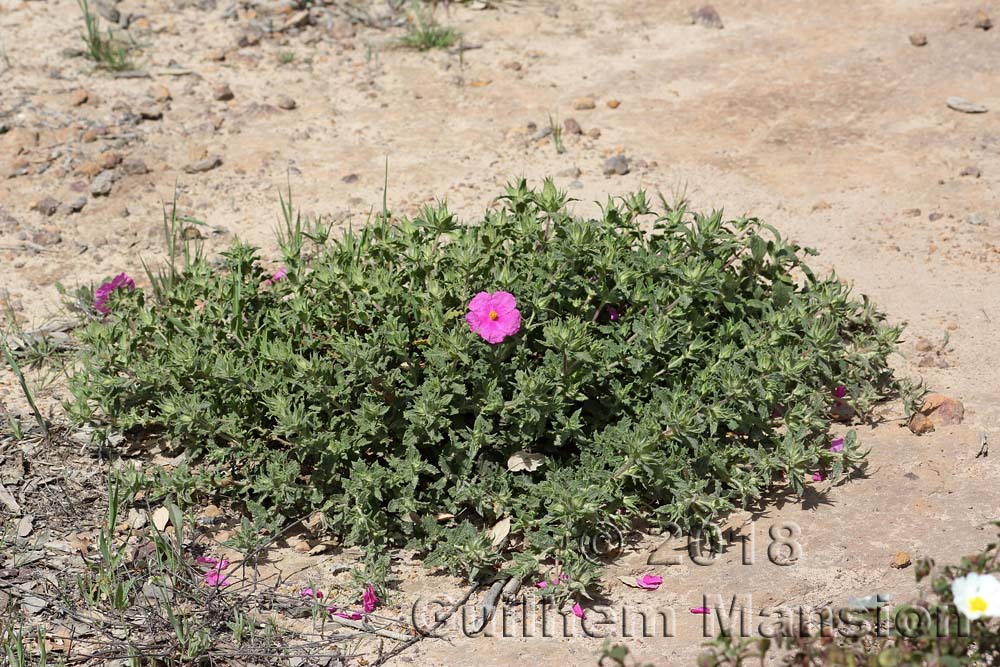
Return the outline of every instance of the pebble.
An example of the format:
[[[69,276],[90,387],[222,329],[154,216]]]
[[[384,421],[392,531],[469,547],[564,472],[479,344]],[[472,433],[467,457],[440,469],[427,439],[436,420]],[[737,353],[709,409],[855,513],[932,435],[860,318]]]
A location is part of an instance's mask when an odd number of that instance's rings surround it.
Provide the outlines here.
[[[987,108],[982,105],[974,103],[964,98],[956,96],[949,96],[946,101],[948,107],[952,109],[960,112],[973,114],[978,113],[983,113],[987,112]]]
[[[553,132],[553,128],[550,126],[546,126],[538,129],[531,135],[530,140],[533,141],[538,141],[543,139],[549,136]]]
[[[31,241],[37,245],[46,246],[55,245],[61,243],[62,239],[59,233],[46,230],[39,230],[31,235]]]
[[[580,168],[576,166],[560,171],[557,175],[559,176],[572,178],[575,179],[581,176],[582,172]]]
[[[594,99],[589,97],[575,99],[573,103],[573,108],[576,110],[593,110],[596,106]]]
[[[617,109],[620,105],[620,101],[616,99],[611,99],[606,102],[607,106],[612,109]]]
[[[933,344],[927,339],[923,337],[919,337],[916,341],[914,347],[916,351],[921,352],[928,352],[933,350]]]
[[[981,175],[980,169],[975,166],[967,166],[960,171],[960,176],[968,176],[976,178],[979,178]]]
[[[908,553],[904,551],[900,551],[895,554],[890,562],[890,567],[897,569],[904,569],[911,565],[911,559]]]
[[[359,178],[358,174],[353,173],[346,175],[341,179],[343,183],[350,184],[357,182]]]
[[[121,154],[115,151],[105,151],[98,156],[98,163],[102,165],[104,169],[112,169],[122,162],[122,158]]]
[[[216,49],[208,52],[208,56],[209,60],[219,62],[226,60],[226,51],[223,49]]]
[[[974,226],[987,226],[988,224],[984,217],[977,215],[972,215],[967,219],[967,223]]]
[[[577,135],[581,135],[583,132],[581,127],[579,123],[573,118],[566,118],[563,123],[564,129],[567,133]]]
[[[88,101],[89,97],[89,92],[82,90],[74,90],[70,95],[70,102],[72,106],[80,106],[84,104]]]
[[[974,23],[974,27],[985,31],[990,30],[993,26],[992,22],[985,10],[981,9],[977,11]]]
[[[292,15],[285,23],[280,30],[283,32],[295,28],[303,28],[310,24],[310,16],[308,10],[303,10]]]
[[[158,104],[150,102],[151,103],[146,103],[139,107],[139,115],[146,120],[158,120],[162,118],[163,114],[163,110]]]
[[[627,158],[624,156],[619,154],[611,157],[605,160],[603,166],[603,173],[606,175],[624,175],[629,173],[629,167]]]
[[[278,108],[285,110],[294,110],[297,106],[296,101],[292,98],[286,95],[280,95],[277,99],[277,104]]]
[[[79,213],[86,205],[88,199],[84,196],[80,196],[62,205],[62,210],[64,214]]]
[[[95,196],[105,196],[110,194],[114,179],[114,172],[110,170],[104,170],[93,179],[90,184],[90,193]]]
[[[911,431],[918,434],[932,432],[936,427],[961,424],[964,418],[964,406],[961,401],[939,393],[932,393],[925,397],[919,411],[912,416],[909,423],[909,427]]]
[[[931,221],[936,221],[944,217],[942,213],[938,212],[933,212],[928,215],[928,220]]]
[[[51,216],[55,214],[60,206],[60,202],[51,196],[46,196],[40,200],[33,202],[30,208],[39,212],[46,216]]]
[[[171,91],[165,85],[159,84],[155,84],[149,90],[149,94],[156,101],[161,103],[169,101],[172,99]]]
[[[587,136],[593,139],[597,139],[601,137],[601,130],[598,128],[592,128],[587,132]]]
[[[124,174],[134,176],[143,175],[149,173],[149,169],[143,160],[136,158],[131,158],[124,160],[121,164],[121,169]]]
[[[903,214],[909,216],[914,217],[918,217],[922,215],[921,209],[917,208],[908,208],[903,211]]]
[[[517,61],[507,61],[502,63],[502,67],[513,71],[520,71],[522,68],[522,64]]]
[[[925,33],[919,32],[915,32],[910,35],[909,38],[910,43],[914,46],[921,47],[926,45],[928,41]]]
[[[218,101],[228,101],[234,99],[234,94],[228,84],[219,84],[213,88],[213,98]]]
[[[692,23],[701,25],[706,28],[721,29],[724,27],[721,17],[715,8],[711,4],[707,4],[691,13],[691,19]]]
[[[257,31],[246,31],[237,38],[237,43],[238,47],[243,48],[259,44],[261,37]]]
[[[192,163],[184,167],[184,171],[190,174],[206,172],[219,167],[222,163],[221,157],[217,155],[213,155]]]

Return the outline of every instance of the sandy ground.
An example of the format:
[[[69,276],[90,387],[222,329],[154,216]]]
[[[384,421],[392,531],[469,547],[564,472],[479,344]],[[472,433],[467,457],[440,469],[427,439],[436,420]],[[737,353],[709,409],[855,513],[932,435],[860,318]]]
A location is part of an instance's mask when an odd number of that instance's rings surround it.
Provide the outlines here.
[[[858,435],[872,449],[870,476],[797,502],[769,506],[756,517],[756,563],[744,566],[738,546],[711,565],[646,566],[653,537],[633,547],[607,570],[607,604],[614,609],[673,609],[676,637],[627,640],[639,657],[659,665],[691,664],[702,636],[702,617],[687,612],[707,594],[752,595],[755,612],[767,604],[816,605],[883,591],[902,601],[916,590],[911,569],[892,569],[889,561],[898,550],[947,562],[981,548],[993,535],[985,522],[998,517],[997,456],[977,458],[980,430],[998,439],[1000,369],[993,319],[1000,319],[998,176],[1000,172],[1000,31],[975,28],[977,3],[952,0],[812,1],[719,0],[723,30],[690,24],[687,3],[673,0],[609,0],[560,4],[497,1],[494,10],[455,6],[437,17],[463,31],[467,51],[420,53],[391,47],[401,32],[353,25],[332,7],[314,10],[316,25],[246,39],[253,22],[282,26],[294,15],[287,6],[122,0],[151,78],[113,78],[64,51],[80,47],[79,9],[73,0],[0,3],[0,127],[0,285],[25,326],[42,323],[57,307],[56,281],[69,287],[118,273],[141,274],[140,258],[162,257],[161,209],[176,193],[181,210],[209,223],[207,245],[217,251],[237,236],[273,251],[279,189],[289,182],[305,213],[361,223],[372,205],[380,205],[387,158],[390,208],[403,214],[442,196],[466,219],[482,211],[510,177],[555,175],[586,214],[594,202],[639,188],[686,193],[696,207],[760,216],[792,238],[821,252],[814,264],[851,282],[908,330],[898,370],[966,403],[966,422],[919,438],[901,426],[902,406],[887,406],[883,423]],[[594,664],[599,638],[467,638],[453,625],[444,641],[425,641],[399,660],[424,665]],[[801,527],[799,559],[784,568],[767,563],[768,528],[785,521]],[[457,582],[406,567],[397,609],[442,590],[458,596]],[[578,120],[583,135],[565,134],[565,153],[558,154],[550,138],[530,139],[550,118]],[[667,583],[656,593],[630,589],[615,579],[648,571],[661,573]],[[962,96],[991,110],[969,115],[947,108],[948,96]],[[603,161],[616,153],[629,158],[629,174],[604,176]],[[919,336],[936,344],[950,338],[941,356],[915,350]],[[108,168],[111,193],[93,196],[94,181]],[[188,171],[212,155],[222,163],[201,173]],[[911,45],[912,32],[926,33],[926,46]],[[585,96],[594,99],[594,109],[573,108]],[[57,387],[43,397],[49,405],[60,399]],[[67,208],[82,197],[82,211]]]

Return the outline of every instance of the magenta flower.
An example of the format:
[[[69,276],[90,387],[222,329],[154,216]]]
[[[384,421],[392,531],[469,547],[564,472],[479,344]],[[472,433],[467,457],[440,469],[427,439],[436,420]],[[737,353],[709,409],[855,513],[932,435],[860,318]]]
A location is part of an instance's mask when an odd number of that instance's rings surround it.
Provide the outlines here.
[[[843,451],[844,447],[844,438],[837,438],[832,441],[829,448],[831,452],[837,453]]]
[[[119,289],[125,288],[131,291],[135,289],[134,281],[124,272],[114,277],[111,281],[106,282],[99,286],[95,292],[94,308],[102,314],[107,314],[111,311],[106,304],[113,292]]]
[[[696,607],[690,609],[690,613],[695,614],[699,614],[706,615],[710,613],[709,608],[705,607]]]
[[[833,393],[836,398],[841,399],[846,396],[847,390],[845,386],[839,383],[834,389]]]
[[[663,578],[656,575],[646,574],[640,577],[637,577],[636,582],[639,587],[643,589],[652,590],[658,589],[663,584]]]
[[[535,584],[536,587],[540,589],[546,589],[549,585],[547,581],[545,580],[541,580]]]
[[[480,292],[470,301],[466,318],[472,332],[479,335],[490,344],[496,344],[502,342],[505,338],[518,332],[520,328],[520,316],[514,296],[507,292],[499,291],[494,293]]]
[[[315,590],[311,588],[305,588],[300,591],[300,596],[306,598],[310,598],[321,599],[325,596],[319,589]]]
[[[280,267],[272,276],[271,278],[264,280],[264,285],[270,286],[271,285],[286,278],[287,276],[287,269],[284,267]]]
[[[376,607],[380,599],[376,595],[372,585],[368,584],[363,594],[363,609],[366,614],[371,613]]]
[[[812,480],[815,482],[819,482],[824,481],[825,477],[824,473],[821,471],[815,471],[812,476]]]
[[[351,620],[361,620],[363,616],[359,613],[350,611],[344,612],[340,612],[336,606],[331,606],[326,608],[327,612],[335,616]]]
[[[573,605],[572,610],[573,614],[579,618],[584,619],[585,617],[585,613],[581,605],[578,602]]]
[[[609,319],[612,323],[618,321],[620,315],[618,310],[611,306],[607,306],[607,311]]]

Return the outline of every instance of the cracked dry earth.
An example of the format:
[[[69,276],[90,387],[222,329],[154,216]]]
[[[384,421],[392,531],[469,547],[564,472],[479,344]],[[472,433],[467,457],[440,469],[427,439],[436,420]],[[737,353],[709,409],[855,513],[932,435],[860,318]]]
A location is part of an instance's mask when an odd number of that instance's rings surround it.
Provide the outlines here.
[[[483,210],[511,176],[555,176],[585,214],[608,196],[640,189],[686,192],[695,208],[755,214],[821,255],[813,263],[851,283],[907,328],[897,370],[965,403],[965,421],[918,437],[904,427],[902,405],[889,404],[876,427],[859,426],[859,438],[871,449],[869,475],[830,490],[823,483],[804,501],[773,502],[756,515],[756,564],[743,565],[739,547],[730,549],[712,565],[646,566],[653,536],[631,545],[606,571],[606,602],[613,610],[673,610],[675,636],[627,639],[636,656],[657,665],[692,664],[703,636],[702,617],[688,613],[707,594],[751,596],[756,628],[761,608],[779,603],[807,607],[880,592],[902,601],[916,591],[911,568],[889,567],[897,551],[947,562],[977,550],[993,537],[988,521],[1000,517],[999,458],[978,456],[981,432],[1000,440],[1000,347],[993,331],[1000,312],[998,185],[1000,181],[1000,30],[977,27],[977,12],[1000,9],[956,0],[790,1],[718,0],[722,29],[690,23],[686,1],[614,0],[558,3],[496,0],[487,10],[454,3],[436,17],[464,32],[464,50],[417,52],[394,47],[403,28],[365,26],[335,2],[303,8],[293,4],[123,0],[116,6],[140,47],[143,78],[115,78],[72,53],[81,47],[80,9],[73,0],[0,4],[0,128],[0,286],[23,327],[39,326],[58,313],[57,282],[70,287],[118,273],[142,274],[140,260],[163,257],[162,206],[176,196],[180,212],[202,220],[209,251],[219,251],[238,236],[273,253],[279,191],[287,182],[307,215],[360,224],[380,201],[388,158],[389,207],[404,215],[439,197],[467,219]],[[395,662],[425,665],[595,664],[601,640],[589,637],[469,638],[453,623],[442,640],[425,640]],[[460,583],[406,563],[394,608],[406,616],[413,602],[443,592],[459,597]],[[788,521],[800,526],[801,554],[790,566],[771,565],[765,555],[770,525]],[[277,568],[310,567],[317,584],[331,571],[325,558],[287,549],[272,555]],[[661,573],[666,584],[655,593],[626,587],[616,577]],[[544,131],[550,117],[568,126],[561,155]],[[986,107],[987,113],[965,114],[945,104],[954,95]],[[4,402],[23,412],[11,375],[0,376]],[[59,413],[60,383],[44,388],[39,400]],[[926,46],[910,43],[915,32],[925,33]]]

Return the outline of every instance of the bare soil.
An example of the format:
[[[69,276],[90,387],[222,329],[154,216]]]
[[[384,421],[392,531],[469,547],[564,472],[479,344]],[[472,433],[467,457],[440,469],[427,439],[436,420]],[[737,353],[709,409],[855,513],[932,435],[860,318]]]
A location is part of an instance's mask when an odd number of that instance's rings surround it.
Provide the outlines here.
[[[162,210],[175,196],[181,211],[208,223],[202,230],[213,253],[239,237],[273,252],[279,190],[289,184],[305,213],[359,225],[381,201],[388,160],[388,205],[403,215],[441,197],[464,218],[475,218],[515,175],[536,182],[550,174],[577,199],[579,213],[592,212],[601,200],[641,188],[688,195],[696,209],[722,208],[763,218],[789,237],[820,252],[814,267],[835,272],[908,329],[897,370],[965,402],[965,422],[918,437],[905,428],[902,405],[887,405],[877,426],[858,428],[861,441],[871,449],[869,475],[832,489],[820,482],[806,499],[773,502],[752,516],[756,524],[756,563],[745,566],[738,543],[711,565],[648,566],[647,558],[663,539],[649,536],[631,544],[607,570],[604,604],[614,610],[673,609],[676,636],[625,640],[638,656],[657,665],[691,665],[703,638],[703,617],[688,612],[710,594],[752,596],[755,628],[766,605],[817,606],[882,592],[901,602],[916,591],[912,568],[889,567],[898,550],[947,562],[976,551],[994,536],[987,522],[999,517],[998,456],[978,457],[981,432],[994,439],[1000,428],[1000,349],[993,332],[1000,310],[998,187],[1000,171],[1000,30],[976,28],[976,2],[892,0],[878,2],[722,0],[716,4],[724,29],[690,24],[688,2],[653,0],[549,3],[497,0],[491,10],[453,4],[437,18],[463,31],[466,50],[415,52],[394,46],[404,28],[357,24],[338,2],[315,7],[302,26],[254,36],[253,26],[296,23],[298,9],[282,4],[123,0],[148,78],[116,78],[63,51],[82,47],[80,10],[73,0],[0,3],[0,127],[0,284],[23,327],[39,326],[58,313],[57,281],[70,288],[124,271],[141,277],[141,261],[163,257]],[[394,660],[422,665],[594,664],[601,640],[590,637],[468,638],[452,623],[441,640],[426,640]],[[441,593],[460,598],[461,583],[402,564],[401,592],[386,608],[406,618],[414,601]],[[286,544],[269,558],[275,569],[296,573],[287,590],[311,581],[336,588],[329,553],[309,556]],[[770,526],[792,521],[801,529],[799,558],[785,567],[767,562]],[[551,137],[531,139],[550,119],[576,119],[584,134],[564,133],[565,153],[557,153]],[[28,414],[10,373],[0,376],[0,397],[15,413]],[[616,577],[662,573],[666,585],[654,592],[629,588]],[[57,416],[62,384],[45,384],[39,401]],[[987,106],[987,113],[965,114],[947,107],[949,95]],[[604,175],[604,160],[619,153],[628,159],[629,173]],[[111,193],[91,195],[93,181],[110,170]],[[233,99],[217,100],[219,85],[229,85]],[[913,32],[926,33],[926,46],[910,44]],[[82,196],[84,207],[74,214],[65,206]],[[621,635],[620,624],[595,631]]]

